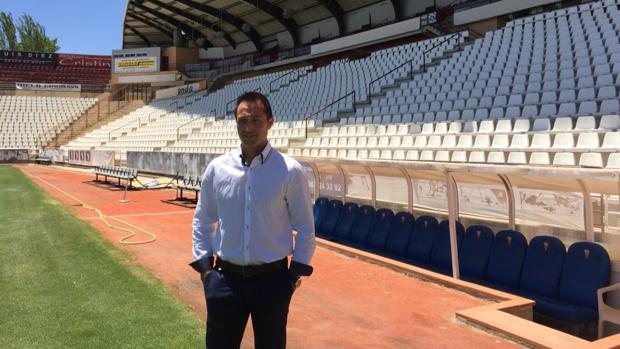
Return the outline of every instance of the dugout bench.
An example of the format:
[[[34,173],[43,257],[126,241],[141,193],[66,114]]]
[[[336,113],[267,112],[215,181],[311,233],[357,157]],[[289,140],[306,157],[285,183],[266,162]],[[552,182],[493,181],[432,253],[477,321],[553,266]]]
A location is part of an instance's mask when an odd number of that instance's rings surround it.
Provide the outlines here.
[[[123,180],[127,182],[128,188],[132,188],[133,181],[137,179],[138,170],[133,168],[121,167],[109,166],[105,165],[99,167],[95,169],[95,181],[100,181],[98,176],[103,176],[104,178],[103,182],[108,182],[108,178],[116,178],[118,181],[118,186],[121,186],[121,181]]]

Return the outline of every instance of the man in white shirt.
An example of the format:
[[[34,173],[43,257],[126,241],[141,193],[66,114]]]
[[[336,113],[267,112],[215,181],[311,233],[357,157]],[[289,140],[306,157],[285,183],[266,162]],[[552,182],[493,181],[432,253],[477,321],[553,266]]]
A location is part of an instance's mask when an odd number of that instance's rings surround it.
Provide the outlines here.
[[[299,276],[308,276],[312,273],[311,260],[315,248],[314,227],[308,184],[303,167],[295,160],[278,152],[270,146],[266,135],[275,122],[267,97],[257,92],[246,92],[238,98],[235,113],[238,133],[241,140],[240,148],[216,158],[209,164],[203,176],[202,187],[193,221],[193,253],[195,260],[190,265],[201,274],[207,306],[207,325],[206,344],[209,349],[239,348],[249,315],[252,315],[256,349],[286,348],[286,326],[289,304],[293,292],[299,284]],[[297,231],[294,244],[292,230]],[[290,266],[287,258],[292,255]]]

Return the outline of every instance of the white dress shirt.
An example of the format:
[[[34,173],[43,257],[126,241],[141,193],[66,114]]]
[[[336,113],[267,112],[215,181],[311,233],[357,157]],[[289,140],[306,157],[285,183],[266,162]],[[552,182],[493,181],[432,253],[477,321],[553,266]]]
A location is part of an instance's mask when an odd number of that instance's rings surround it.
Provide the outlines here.
[[[197,262],[214,255],[229,262],[241,265],[256,265],[276,261],[292,254],[293,261],[309,265],[315,248],[314,224],[308,182],[304,169],[296,160],[280,153],[267,144],[263,151],[254,158],[248,167],[242,164],[240,148],[216,158],[210,162],[203,176],[201,190],[192,224],[193,228],[193,254]],[[292,230],[297,231],[294,250],[293,245]],[[214,232],[210,226],[214,223],[219,223]]]

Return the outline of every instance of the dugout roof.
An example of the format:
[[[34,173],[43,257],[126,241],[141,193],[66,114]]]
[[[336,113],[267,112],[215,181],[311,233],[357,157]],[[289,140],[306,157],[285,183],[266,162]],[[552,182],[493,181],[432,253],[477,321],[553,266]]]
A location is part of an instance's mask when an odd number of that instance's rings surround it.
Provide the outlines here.
[[[383,1],[381,0],[210,0],[128,0],[123,25],[123,48],[136,48],[150,46],[172,47],[173,39],[173,31],[177,28],[181,30],[185,39],[194,41],[199,46],[205,48],[230,46],[235,47],[240,43],[252,42],[258,51],[262,51],[264,44],[275,40],[278,33],[287,32],[292,36],[295,46],[299,46],[299,28],[332,17],[336,19],[340,35],[344,34],[344,14]],[[392,5],[397,9],[400,0],[391,0]]]

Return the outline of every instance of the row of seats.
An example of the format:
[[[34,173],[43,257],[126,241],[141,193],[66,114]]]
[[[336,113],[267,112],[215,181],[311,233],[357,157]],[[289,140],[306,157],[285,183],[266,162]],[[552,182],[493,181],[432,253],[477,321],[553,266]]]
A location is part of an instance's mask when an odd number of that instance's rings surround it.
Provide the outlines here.
[[[362,148],[373,149],[413,149],[462,150],[498,150],[555,151],[614,151],[620,148],[620,131],[606,133],[588,132],[574,133],[570,132],[523,134],[480,134],[476,135],[468,134],[457,135],[453,134],[440,135],[372,136],[324,137],[310,138],[306,140],[305,147],[312,148],[321,148],[326,147],[333,148],[356,149]]]
[[[481,134],[503,134],[537,132],[548,132],[613,131],[620,130],[620,114],[611,114],[598,117],[590,116],[546,118],[533,119],[523,118],[473,121],[449,121],[418,123],[411,123],[411,120],[394,119],[389,116],[377,117],[365,123],[356,124],[354,118],[343,119],[339,126],[323,127],[322,137],[377,136],[388,136],[414,134],[430,135],[435,134],[441,135],[446,134],[476,133]]]
[[[573,323],[589,323],[597,320],[597,289],[609,285],[610,269],[610,259],[606,250],[598,244],[589,242],[578,242],[571,245],[567,251],[564,245],[559,239],[549,236],[536,236],[528,244],[526,238],[518,231],[504,230],[494,234],[490,228],[482,225],[471,225],[467,229],[457,220],[456,233],[460,274],[463,279],[536,300],[534,311]],[[316,200],[314,208],[315,227],[319,235],[361,247],[441,273],[451,275],[452,267],[449,224],[447,220],[439,222],[432,216],[421,216],[416,219],[409,212],[399,212],[395,214],[389,209],[375,209],[370,206],[331,200],[321,197]]]
[[[414,122],[427,122],[453,120],[477,120],[511,118],[549,118],[567,116],[592,115],[600,115],[616,113],[620,113],[620,103],[616,97],[599,101],[567,102],[558,104],[553,103],[538,105],[512,106],[506,107],[502,106],[492,107],[487,106],[468,108],[463,103],[456,106],[449,102],[440,103],[435,101],[432,105],[423,102],[420,106],[414,105],[406,105],[386,107],[374,107],[369,111],[360,108],[356,114],[357,118],[363,120],[367,116],[399,115],[404,119],[409,119]]]
[[[388,161],[392,160],[403,161],[444,162],[479,164],[497,164],[522,165],[573,167],[577,166],[591,168],[620,169],[620,152],[606,153],[591,152],[583,153],[578,153],[562,151],[560,152],[534,151],[529,152],[521,151],[469,151],[457,150],[453,151],[447,150],[417,150],[361,149],[305,148],[288,148],[288,155],[295,156],[325,158],[334,158],[352,160],[379,160]]]
[[[56,65],[24,64],[0,63],[0,81],[15,82],[61,83],[92,85],[98,85],[103,86],[109,83],[111,76],[111,67],[105,67],[68,66]]]
[[[0,96],[0,148],[24,148],[32,150],[39,148],[45,145],[96,102],[96,98],[78,98],[19,96]]]

